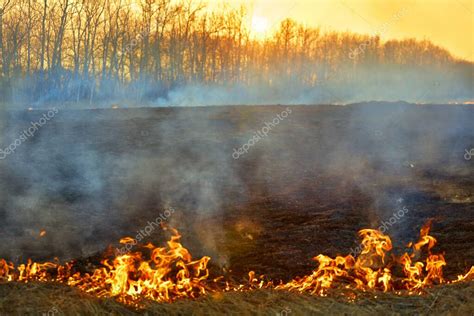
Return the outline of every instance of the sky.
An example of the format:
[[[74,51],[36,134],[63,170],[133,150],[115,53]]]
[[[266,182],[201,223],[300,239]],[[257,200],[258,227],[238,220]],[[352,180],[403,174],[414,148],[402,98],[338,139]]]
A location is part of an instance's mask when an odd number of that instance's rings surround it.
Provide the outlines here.
[[[262,36],[283,19],[289,17],[310,26],[318,26],[325,30],[351,31],[359,33],[374,34],[381,31],[381,39],[395,39],[408,38],[427,39],[449,50],[454,56],[474,61],[474,0],[229,0],[230,5],[246,4],[249,8],[254,32],[258,35]],[[223,0],[207,0],[214,5],[224,2]]]

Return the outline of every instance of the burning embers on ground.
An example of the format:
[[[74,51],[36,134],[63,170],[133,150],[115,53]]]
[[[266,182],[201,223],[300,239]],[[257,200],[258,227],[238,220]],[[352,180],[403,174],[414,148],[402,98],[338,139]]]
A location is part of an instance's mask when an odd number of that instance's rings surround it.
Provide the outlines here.
[[[2,259],[0,261],[0,281],[5,282],[58,282],[67,284],[98,297],[115,297],[118,301],[139,307],[141,300],[148,299],[160,302],[171,302],[184,298],[197,298],[205,295],[233,291],[250,291],[255,289],[264,288],[282,291],[293,291],[326,297],[335,291],[347,289],[365,291],[376,291],[391,292],[402,295],[422,295],[425,288],[436,285],[466,281],[474,279],[474,266],[466,275],[459,275],[456,280],[446,280],[443,276],[443,268],[446,264],[443,254],[434,254],[430,251],[436,243],[436,239],[429,235],[430,227],[429,223],[422,228],[419,242],[407,245],[411,250],[399,257],[391,254],[392,243],[389,237],[376,230],[364,229],[359,232],[363,249],[356,258],[351,255],[332,258],[320,254],[313,259],[319,264],[312,274],[285,283],[266,280],[264,276],[257,277],[254,271],[249,272],[249,281],[245,284],[238,284],[228,281],[223,277],[211,278],[208,266],[209,256],[194,260],[188,250],[181,245],[178,230],[168,228],[172,235],[165,248],[148,244],[137,247],[137,251],[109,258],[112,251],[107,251],[100,266],[90,273],[79,271],[74,261],[63,265],[51,262],[41,263],[30,262],[17,266]],[[120,243],[125,244],[134,242],[132,238],[123,238]],[[352,292],[346,296],[351,301],[355,298]]]

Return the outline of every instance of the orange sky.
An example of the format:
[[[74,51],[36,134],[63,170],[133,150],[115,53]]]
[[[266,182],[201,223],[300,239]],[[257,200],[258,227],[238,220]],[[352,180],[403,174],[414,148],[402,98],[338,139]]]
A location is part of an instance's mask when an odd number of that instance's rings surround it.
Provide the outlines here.
[[[248,5],[251,11],[250,15],[256,17],[256,25],[260,32],[268,26],[273,26],[287,16],[309,25],[321,27],[325,29],[348,31],[373,34],[380,30],[385,30],[382,34],[383,39],[413,37],[420,39],[428,39],[436,44],[446,48],[455,56],[474,61],[474,0],[232,0],[228,2],[235,6],[241,3]],[[207,0],[212,4],[222,3],[224,0]],[[398,12],[401,16],[397,17]]]

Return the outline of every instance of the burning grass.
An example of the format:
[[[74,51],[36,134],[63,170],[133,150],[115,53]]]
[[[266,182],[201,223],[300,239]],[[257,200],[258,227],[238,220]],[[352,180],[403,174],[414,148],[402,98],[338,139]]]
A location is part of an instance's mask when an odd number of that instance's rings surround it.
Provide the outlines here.
[[[330,303],[329,309],[337,305],[343,307],[352,302],[355,309],[360,308],[360,313],[370,313],[370,300],[386,298],[392,304],[407,304],[413,301],[410,297],[420,296],[420,302],[433,300],[430,309],[442,292],[437,285],[444,285],[443,291],[451,291],[457,288],[472,292],[472,281],[474,277],[474,266],[466,275],[460,275],[454,280],[446,280],[443,275],[443,267],[447,264],[442,254],[434,254],[430,251],[436,243],[436,239],[429,235],[430,227],[429,223],[422,228],[419,241],[408,245],[410,250],[399,256],[391,253],[392,243],[389,237],[376,230],[364,229],[359,232],[362,242],[362,252],[357,256],[339,256],[333,258],[320,254],[313,259],[319,263],[312,274],[283,283],[276,283],[250,271],[248,282],[241,284],[226,280],[223,276],[211,277],[208,266],[209,256],[194,260],[188,250],[181,245],[179,232],[171,228],[172,236],[166,247],[157,247],[151,244],[141,245],[133,252],[113,256],[105,254],[100,266],[89,272],[78,271],[74,261],[62,265],[58,263],[34,263],[30,261],[17,267],[4,260],[0,260],[0,278],[9,290],[4,300],[10,299],[16,289],[23,286],[26,292],[42,288],[46,294],[51,285],[53,294],[61,287],[69,296],[78,296],[85,305],[79,302],[66,307],[68,312],[74,309],[98,309],[93,313],[98,313],[105,308],[119,308],[131,313],[135,310],[148,309],[171,308],[175,311],[193,306],[198,310],[208,304],[216,304],[210,309],[217,313],[235,309],[247,313],[257,306],[266,306],[271,309],[279,305],[271,301],[283,301],[292,306],[279,307],[279,312],[298,310],[297,306],[304,306],[304,312],[319,312],[321,305],[315,297],[326,297],[323,307]],[[121,243],[133,243],[134,239],[124,238]],[[469,303],[460,305],[460,308],[473,308]],[[75,292],[71,288],[81,289],[82,294]],[[171,306],[156,303],[173,303]],[[123,313],[118,310],[108,310],[112,312]],[[300,300],[308,300],[304,305]]]
[[[229,292],[218,295],[211,295],[192,300],[182,300],[172,303],[159,303],[151,301],[147,302],[143,309],[137,310],[122,304],[111,298],[105,298],[101,299],[65,285],[49,283],[20,283],[14,282],[0,285],[0,313],[8,315],[40,315],[49,311],[55,311],[55,316],[62,315],[140,315],[146,312],[153,315],[284,315],[284,310],[290,315],[372,315],[380,314],[389,315],[397,314],[416,315],[426,315],[431,313],[457,315],[471,315],[474,310],[474,282],[465,282],[452,285],[438,286],[427,290],[426,294],[421,296],[414,296],[398,295],[391,293],[374,293],[355,290],[353,294],[359,298],[351,302],[337,294],[326,297],[322,297],[283,291],[264,289],[247,292]]]

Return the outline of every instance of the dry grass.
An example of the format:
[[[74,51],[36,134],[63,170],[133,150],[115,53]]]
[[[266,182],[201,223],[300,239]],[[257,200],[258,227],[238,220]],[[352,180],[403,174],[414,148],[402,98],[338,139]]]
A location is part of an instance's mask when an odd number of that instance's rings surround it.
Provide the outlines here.
[[[26,284],[12,283],[0,285],[0,315],[49,315],[86,315],[138,315],[142,314],[155,315],[333,315],[472,315],[474,311],[474,282],[467,283],[447,286],[441,286],[431,289],[425,296],[398,296],[389,294],[377,293],[376,299],[370,294],[358,293],[359,297],[354,303],[348,302],[342,298],[324,297],[315,297],[280,291],[263,290],[241,293],[229,293],[213,295],[196,300],[184,300],[169,304],[148,303],[144,309],[138,311],[127,307],[111,299],[98,299],[66,286],[54,284]]]

